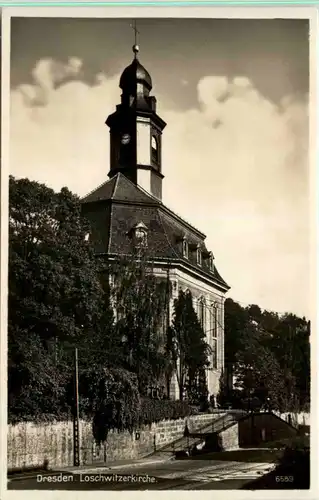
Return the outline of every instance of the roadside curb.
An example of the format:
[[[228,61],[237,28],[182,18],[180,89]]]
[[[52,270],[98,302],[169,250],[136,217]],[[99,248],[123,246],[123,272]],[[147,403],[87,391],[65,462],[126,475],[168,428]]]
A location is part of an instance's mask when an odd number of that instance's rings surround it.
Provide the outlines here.
[[[147,460],[139,462],[135,462],[124,464],[115,465],[93,466],[88,465],[87,467],[81,466],[78,468],[62,468],[58,470],[54,470],[40,471],[30,474],[18,475],[17,477],[11,476],[7,476],[7,482],[11,482],[28,479],[35,479],[39,475],[44,476],[48,476],[56,474],[86,474],[93,473],[97,474],[101,473],[101,474],[124,468],[130,469],[145,465],[151,465],[163,463],[171,461],[175,458],[173,457],[163,459],[155,460]]]

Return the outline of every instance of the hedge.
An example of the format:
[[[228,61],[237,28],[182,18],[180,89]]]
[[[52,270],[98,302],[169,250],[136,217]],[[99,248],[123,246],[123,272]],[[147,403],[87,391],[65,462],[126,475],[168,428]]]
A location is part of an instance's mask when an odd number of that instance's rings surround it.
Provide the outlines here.
[[[185,401],[175,400],[159,400],[147,398],[143,398],[141,401],[140,420],[140,425],[148,425],[164,420],[173,420],[183,418],[192,415],[197,414],[197,411],[189,405],[189,403]]]

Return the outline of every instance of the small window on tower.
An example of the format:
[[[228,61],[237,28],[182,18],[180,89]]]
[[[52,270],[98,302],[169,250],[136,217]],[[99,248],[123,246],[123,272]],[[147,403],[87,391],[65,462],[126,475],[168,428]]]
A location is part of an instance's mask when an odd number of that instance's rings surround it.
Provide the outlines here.
[[[151,144],[152,154],[152,161],[156,163],[157,164],[159,160],[158,143],[157,138],[154,136],[152,136]]]

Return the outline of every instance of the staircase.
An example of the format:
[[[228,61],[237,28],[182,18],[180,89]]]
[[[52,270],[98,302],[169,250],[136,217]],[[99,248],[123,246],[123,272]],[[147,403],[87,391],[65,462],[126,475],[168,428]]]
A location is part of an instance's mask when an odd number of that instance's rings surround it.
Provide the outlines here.
[[[221,416],[220,413],[216,414],[216,418],[211,422],[201,427],[195,432],[191,432],[190,433],[186,425],[184,436],[164,446],[151,454],[152,455],[171,455],[178,452],[191,450],[194,446],[205,442],[205,437],[213,433],[218,433],[227,428],[237,421],[238,419],[243,417],[247,412],[239,410],[225,410]]]

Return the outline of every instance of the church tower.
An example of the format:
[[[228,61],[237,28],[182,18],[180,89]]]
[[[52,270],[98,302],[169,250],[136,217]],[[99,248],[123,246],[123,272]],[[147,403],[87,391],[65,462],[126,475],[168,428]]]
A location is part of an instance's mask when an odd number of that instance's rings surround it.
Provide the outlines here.
[[[163,281],[170,281],[172,285],[172,295],[165,308],[167,326],[172,324],[174,300],[178,298],[180,291],[191,291],[193,304],[203,329],[206,341],[211,346],[210,368],[207,372],[207,387],[210,394],[216,395],[219,390],[221,377],[224,373],[224,307],[225,295],[230,288],[218,272],[213,254],[206,245],[206,235],[184,220],[165,205],[162,200],[162,133],[166,124],[156,112],[156,98],[151,95],[152,85],[151,76],[138,59],[139,50],[135,38],[133,61],[123,72],[120,78],[121,99],[115,110],[106,120],[110,133],[110,167],[107,180],[85,196],[81,201],[83,215],[91,224],[90,240],[94,246],[95,254],[110,263],[119,256],[127,256],[145,247],[155,276]],[[180,395],[176,371],[167,385],[167,397],[175,399]],[[156,384],[163,383],[157,380]],[[137,31],[134,26],[135,36]]]
[[[116,106],[116,111],[107,118],[106,123],[110,129],[110,170],[107,176],[111,178],[120,172],[133,182],[158,199],[162,200],[162,182],[163,178],[162,169],[162,132],[167,124],[156,114],[156,98],[149,95],[152,88],[152,80],[147,70],[142,66],[137,57],[140,48],[135,44],[133,48],[134,56],[132,63],[122,72],[119,85],[122,91],[121,103]]]

